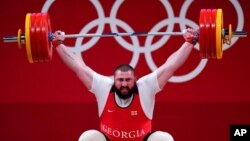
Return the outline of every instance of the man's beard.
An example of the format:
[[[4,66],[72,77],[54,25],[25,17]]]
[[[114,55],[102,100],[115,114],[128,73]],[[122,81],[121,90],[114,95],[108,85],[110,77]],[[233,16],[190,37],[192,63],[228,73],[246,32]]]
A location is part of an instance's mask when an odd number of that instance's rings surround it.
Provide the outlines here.
[[[116,93],[121,99],[125,99],[130,98],[133,94],[133,93],[137,92],[137,88],[136,85],[131,89],[128,88],[130,87],[122,87],[119,89],[115,86],[113,86],[114,93],[115,91]],[[128,90],[127,94],[124,94],[120,91],[123,89],[127,89]]]

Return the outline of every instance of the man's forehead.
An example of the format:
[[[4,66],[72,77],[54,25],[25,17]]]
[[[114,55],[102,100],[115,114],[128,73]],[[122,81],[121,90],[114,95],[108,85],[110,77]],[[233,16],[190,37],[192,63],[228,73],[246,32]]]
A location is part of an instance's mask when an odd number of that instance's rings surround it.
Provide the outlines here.
[[[129,70],[130,71],[124,71],[126,72],[118,70],[117,70],[115,74],[115,77],[134,77],[134,73],[133,72]]]

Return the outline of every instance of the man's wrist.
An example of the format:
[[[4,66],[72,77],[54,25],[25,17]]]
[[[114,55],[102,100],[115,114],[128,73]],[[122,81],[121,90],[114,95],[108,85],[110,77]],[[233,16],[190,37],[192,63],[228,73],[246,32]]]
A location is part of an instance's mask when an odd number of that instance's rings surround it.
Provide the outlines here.
[[[52,41],[52,44],[54,48],[58,47],[59,45],[63,44],[63,40],[56,40]]]

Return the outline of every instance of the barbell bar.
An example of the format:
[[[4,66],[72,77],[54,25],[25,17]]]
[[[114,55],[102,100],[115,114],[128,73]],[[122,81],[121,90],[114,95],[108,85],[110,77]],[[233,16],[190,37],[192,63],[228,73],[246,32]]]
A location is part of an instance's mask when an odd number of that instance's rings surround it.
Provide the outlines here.
[[[47,62],[52,60],[52,56],[53,52],[52,42],[54,37],[52,32],[49,15],[48,13],[27,13],[25,20],[25,33],[22,33],[22,29],[18,29],[17,36],[6,36],[2,38],[5,43],[12,42],[17,42],[19,48],[22,48],[22,44],[26,44],[26,51],[28,60],[30,63],[39,62]],[[232,26],[230,23],[228,29],[223,28],[223,13],[222,9],[200,9],[199,26],[199,51],[201,58],[206,58],[221,59],[223,54],[223,49],[222,47],[224,43],[231,45],[231,37],[246,37],[248,32],[242,31],[232,31]],[[108,37],[131,36],[181,36],[185,32],[132,32],[114,33],[110,32],[106,33],[80,34],[68,34],[64,35],[65,38],[94,37]]]

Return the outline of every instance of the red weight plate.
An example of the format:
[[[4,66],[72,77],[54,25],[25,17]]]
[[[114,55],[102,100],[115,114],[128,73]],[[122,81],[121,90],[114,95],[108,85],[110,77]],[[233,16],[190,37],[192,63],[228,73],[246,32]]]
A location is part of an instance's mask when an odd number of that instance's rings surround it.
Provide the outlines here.
[[[41,26],[41,33],[42,41],[41,39],[42,43],[41,41],[42,47],[42,49],[44,53],[45,57],[45,61],[49,61],[49,56],[48,47],[49,49],[48,44],[48,30],[46,29],[48,29],[47,25],[48,27],[47,20],[46,21],[47,17],[46,15],[48,14],[42,13]]]
[[[36,13],[36,27],[35,25],[36,33],[36,44],[39,56],[39,62],[44,62],[44,54],[42,49],[41,40],[41,27],[40,29],[41,23],[41,15],[40,13]]]
[[[39,56],[38,57],[38,52],[36,44],[36,33],[35,29],[36,19],[36,14],[32,13],[30,19],[30,44],[31,48],[32,56],[34,62],[38,62]]]
[[[206,37],[205,41],[206,49],[205,47],[206,51],[206,58],[211,58],[211,33],[210,35],[211,31],[211,9],[207,9],[206,12],[206,17],[205,15],[206,23]]]
[[[205,9],[201,9],[200,12],[199,23],[200,33],[199,38],[200,54],[201,58],[205,58],[206,57],[205,48],[205,37],[206,39],[205,32],[205,15],[206,11]]]
[[[51,33],[51,26],[49,16],[47,13],[44,13],[43,16],[43,26],[46,34],[46,38],[44,38],[46,44],[45,48],[46,46],[46,52],[48,56],[48,61],[52,60],[52,50],[53,52],[52,44],[49,40],[48,35],[50,31]]]
[[[33,13],[31,14],[35,17],[34,26],[33,24],[33,29],[35,33],[34,39],[35,41],[36,50],[37,62],[41,62],[38,60],[41,60],[43,56],[41,56],[41,54],[39,46],[40,45],[38,40],[36,39],[38,38],[39,39],[40,36],[39,30],[38,32],[37,30],[37,26],[39,23],[40,21],[38,16],[37,18],[37,13]],[[36,37],[38,36],[39,36],[39,37]]]
[[[216,17],[217,9],[212,9],[211,14],[212,14],[211,17],[211,34],[210,32],[211,36],[211,44],[210,42],[211,48],[211,56],[214,60],[215,59],[217,58],[216,53]]]
[[[49,59],[51,62],[53,54],[53,49],[52,42],[48,40],[48,49]],[[52,31],[50,19],[50,17],[47,13],[47,23],[48,27],[47,25],[48,29],[48,33],[51,33]]]

